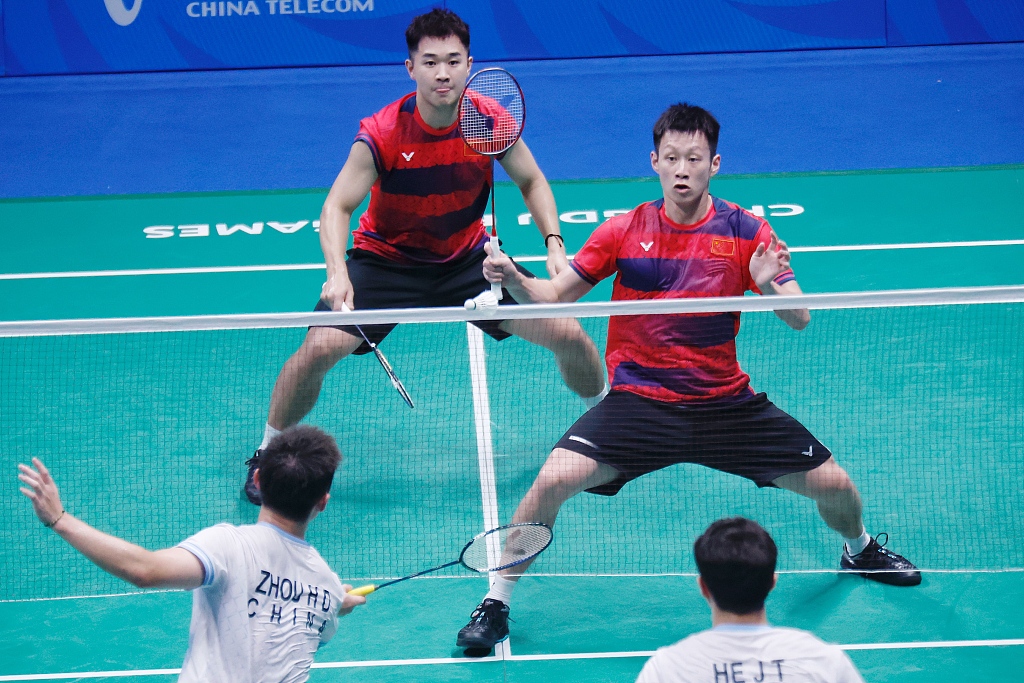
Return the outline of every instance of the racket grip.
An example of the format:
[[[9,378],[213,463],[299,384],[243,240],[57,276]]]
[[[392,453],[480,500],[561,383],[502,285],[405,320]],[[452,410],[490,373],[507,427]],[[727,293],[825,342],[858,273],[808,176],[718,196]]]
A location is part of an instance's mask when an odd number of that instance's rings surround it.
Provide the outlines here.
[[[500,252],[500,247],[499,240],[496,233],[491,233],[489,240],[492,254],[496,254]],[[498,301],[503,299],[502,287],[501,283],[493,282],[491,284],[491,291]]]
[[[364,597],[375,591],[377,587],[375,585],[369,584],[354,589],[348,592],[348,594],[360,596]]]

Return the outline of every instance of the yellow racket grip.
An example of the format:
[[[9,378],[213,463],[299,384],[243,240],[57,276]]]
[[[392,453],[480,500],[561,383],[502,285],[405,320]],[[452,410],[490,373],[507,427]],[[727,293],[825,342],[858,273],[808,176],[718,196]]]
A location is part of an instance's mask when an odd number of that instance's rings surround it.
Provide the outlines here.
[[[354,589],[348,592],[348,594],[360,596],[364,597],[375,591],[378,588],[375,585],[369,584]]]

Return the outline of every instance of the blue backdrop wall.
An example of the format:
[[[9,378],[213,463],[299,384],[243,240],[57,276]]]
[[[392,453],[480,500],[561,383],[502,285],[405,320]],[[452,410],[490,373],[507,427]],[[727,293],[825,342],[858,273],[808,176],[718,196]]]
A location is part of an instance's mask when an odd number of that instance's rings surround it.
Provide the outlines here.
[[[1024,0],[685,0],[647,0],[638,3],[613,0],[399,0],[6,0],[2,1],[5,74],[22,75],[397,63],[406,57],[402,32],[413,16],[441,3],[461,14],[473,28],[473,52],[480,61],[703,53],[1020,41],[1024,40]]]

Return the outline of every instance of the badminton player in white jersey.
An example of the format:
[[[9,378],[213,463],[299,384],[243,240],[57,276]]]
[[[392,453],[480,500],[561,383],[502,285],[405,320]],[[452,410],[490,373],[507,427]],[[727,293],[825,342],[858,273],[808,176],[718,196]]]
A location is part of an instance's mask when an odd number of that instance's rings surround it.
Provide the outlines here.
[[[659,649],[643,668],[636,683],[738,683],[743,680],[767,683],[864,683],[847,655],[838,646],[827,644],[806,631],[769,626],[764,601],[775,585],[777,548],[769,534],[753,520],[737,517],[714,522],[695,542],[694,553],[699,572],[698,583],[702,594],[711,607],[712,628],[693,635],[673,645]]]
[[[331,482],[342,457],[333,438],[312,426],[298,426],[280,433],[265,449],[254,477],[263,497],[257,524],[244,526],[220,524],[204,529],[175,547],[152,552],[100,531],[65,512],[55,482],[41,460],[33,458],[33,467],[19,465],[22,492],[30,499],[41,522],[106,571],[139,587],[193,589],[193,608],[188,645],[179,682],[230,681],[234,683],[306,682],[315,652],[336,633],[338,618],[366,600],[346,593],[352,586],[343,585],[316,550],[303,539],[308,525],[327,505]]]

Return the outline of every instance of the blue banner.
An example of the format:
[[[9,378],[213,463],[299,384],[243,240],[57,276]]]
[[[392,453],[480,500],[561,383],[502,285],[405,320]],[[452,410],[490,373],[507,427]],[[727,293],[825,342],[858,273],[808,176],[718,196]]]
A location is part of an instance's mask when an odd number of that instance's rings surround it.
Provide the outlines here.
[[[887,0],[887,43],[895,46],[1009,42],[1024,41],[1024,0]]]
[[[7,74],[41,74],[400,63],[406,56],[403,31],[413,17],[440,3],[425,0],[5,0]],[[626,3],[613,0],[451,0],[446,3],[472,26],[472,52],[478,60],[529,59],[751,51],[885,45],[885,0],[654,0]]]

